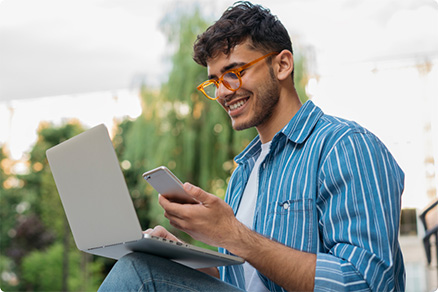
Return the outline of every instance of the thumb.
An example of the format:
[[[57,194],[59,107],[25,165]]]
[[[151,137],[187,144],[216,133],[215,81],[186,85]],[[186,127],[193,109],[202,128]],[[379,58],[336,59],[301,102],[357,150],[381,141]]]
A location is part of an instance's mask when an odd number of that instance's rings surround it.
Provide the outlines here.
[[[183,186],[186,193],[193,197],[196,200],[202,204],[204,203],[208,200],[209,194],[200,188],[191,184],[187,182],[183,185]]]

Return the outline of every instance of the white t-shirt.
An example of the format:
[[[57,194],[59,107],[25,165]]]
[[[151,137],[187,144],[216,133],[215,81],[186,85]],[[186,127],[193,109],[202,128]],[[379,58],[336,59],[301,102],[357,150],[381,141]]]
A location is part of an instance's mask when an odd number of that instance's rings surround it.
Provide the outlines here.
[[[271,142],[267,142],[269,143],[262,144],[262,151],[255,164],[243,194],[241,200],[236,216],[238,220],[252,230],[253,226],[254,215],[257,199],[258,194],[259,174],[259,169],[260,165],[263,161],[268,153],[270,148]],[[258,275],[256,270],[248,263],[246,261],[243,265],[245,281],[245,288],[247,291],[256,292],[269,291],[264,285]]]

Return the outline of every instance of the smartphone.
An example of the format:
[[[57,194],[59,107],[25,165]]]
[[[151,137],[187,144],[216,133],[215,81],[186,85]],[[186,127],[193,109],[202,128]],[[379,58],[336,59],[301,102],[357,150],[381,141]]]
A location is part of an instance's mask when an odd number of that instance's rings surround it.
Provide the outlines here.
[[[142,176],[154,189],[169,200],[175,202],[187,204],[188,203],[195,204],[199,202],[194,199],[190,196],[184,191],[182,182],[167,168],[165,166],[161,166],[157,168],[144,173]]]

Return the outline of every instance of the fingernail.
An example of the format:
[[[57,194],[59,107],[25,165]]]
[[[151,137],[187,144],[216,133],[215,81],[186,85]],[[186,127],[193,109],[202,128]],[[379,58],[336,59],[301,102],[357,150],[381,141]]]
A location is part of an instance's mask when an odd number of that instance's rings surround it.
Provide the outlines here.
[[[192,189],[193,185],[187,182],[185,183],[185,187],[188,191]]]

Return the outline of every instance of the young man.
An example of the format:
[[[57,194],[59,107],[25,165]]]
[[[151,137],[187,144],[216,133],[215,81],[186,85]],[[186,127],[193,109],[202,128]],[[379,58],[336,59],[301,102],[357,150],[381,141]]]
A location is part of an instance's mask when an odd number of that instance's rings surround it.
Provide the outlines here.
[[[362,290],[381,291],[403,291],[405,283],[403,260],[398,241],[401,194],[403,190],[404,174],[383,144],[371,133],[355,123],[326,115],[310,101],[302,105],[295,90],[293,79],[293,57],[291,43],[286,29],[266,8],[246,2],[239,2],[227,10],[218,21],[199,36],[194,46],[194,60],[208,68],[209,80],[197,87],[209,98],[215,100],[228,112],[234,129],[239,130],[255,126],[259,134],[236,159],[238,166],[230,180],[225,201],[188,183],[184,185],[185,191],[203,204],[187,205],[173,203],[160,196],[159,201],[172,225],[186,232],[196,239],[220,248],[222,252],[235,254],[247,260],[245,265],[206,269],[203,273],[146,254],[131,254],[120,260],[102,285],[101,289],[136,288],[177,289],[195,291],[230,291],[238,288],[249,291],[315,290],[322,291]],[[161,226],[145,232],[175,240],[177,239]],[[220,277],[220,281],[205,274]]]

